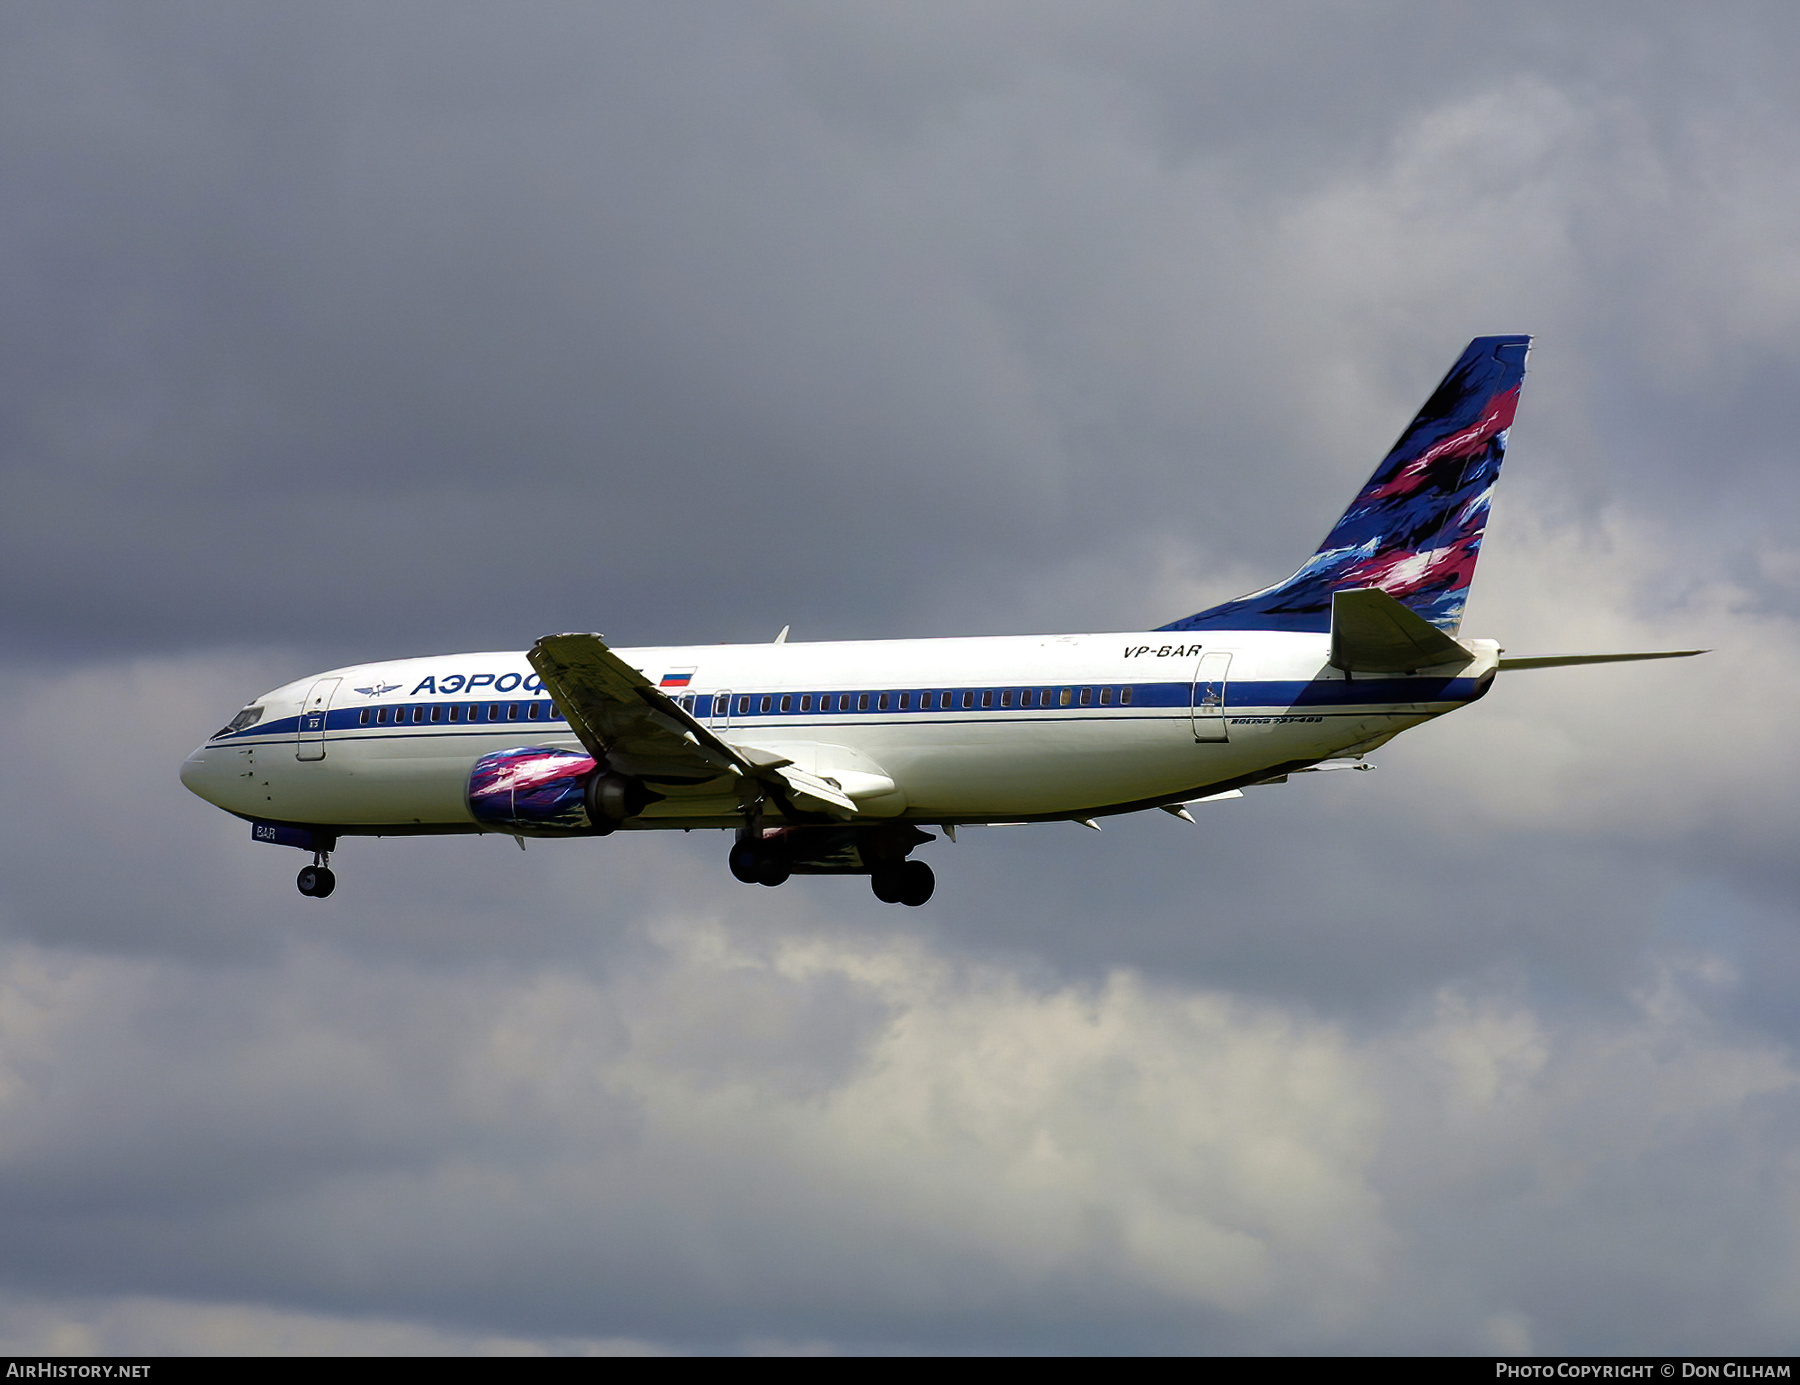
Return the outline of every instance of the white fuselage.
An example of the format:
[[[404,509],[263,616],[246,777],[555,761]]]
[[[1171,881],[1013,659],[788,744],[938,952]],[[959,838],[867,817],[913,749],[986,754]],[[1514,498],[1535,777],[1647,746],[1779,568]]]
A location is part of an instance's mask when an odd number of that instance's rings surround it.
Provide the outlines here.
[[[1332,757],[1355,753],[1483,695],[1497,664],[1492,642],[1471,641],[1477,659],[1452,673],[1347,677],[1327,663],[1327,635],[1218,630],[1200,638],[1163,632],[625,649],[615,651],[722,739],[735,746],[775,752],[814,774],[831,776],[856,802],[860,819],[955,823],[1090,817],[1188,800]],[[487,753],[523,746],[581,749],[522,653],[480,653],[363,664],[298,680],[258,698],[255,723],[214,736],[183,763],[183,783],[206,800],[249,820],[325,827],[349,833],[483,831],[468,802],[471,769]],[[626,826],[653,829],[737,825],[741,801],[723,785],[716,797],[685,795],[654,803]]]

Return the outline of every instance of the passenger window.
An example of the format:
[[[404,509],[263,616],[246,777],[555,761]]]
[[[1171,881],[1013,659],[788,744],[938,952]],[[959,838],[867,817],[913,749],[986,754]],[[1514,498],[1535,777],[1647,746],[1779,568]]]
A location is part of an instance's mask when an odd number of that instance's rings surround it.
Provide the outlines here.
[[[454,723],[460,721],[461,705],[451,705],[448,709],[448,720]]]
[[[1119,700],[1121,705],[1129,705],[1132,701],[1132,697],[1133,689],[1128,686],[1121,689]]]
[[[1109,687],[1101,688],[1100,697],[1100,705],[1105,706],[1110,705],[1112,700],[1113,689]]]
[[[1019,705],[1026,708],[1031,707],[1033,703],[1033,690],[1029,689],[1025,689],[1020,692],[1020,698]]]
[[[791,712],[793,699],[791,695],[782,695],[780,703],[780,711],[783,713]]]
[[[508,704],[506,714],[507,722],[516,721],[518,717],[518,704]]]
[[[443,713],[443,709],[442,705],[432,705],[430,716],[431,723],[438,723],[442,721]]]
[[[851,697],[848,693],[838,695],[838,701],[837,705],[840,712],[850,711]]]
[[[882,693],[878,695],[877,704],[878,710],[883,711],[888,711],[890,699],[888,693]]]
[[[736,709],[737,714],[741,716],[748,714],[750,702],[750,698],[746,695],[742,695],[737,698]]]
[[[384,707],[376,709],[376,725],[386,725],[388,718],[388,709]]]
[[[1092,689],[1083,687],[1080,691],[1079,704],[1082,706],[1089,706],[1092,702]]]
[[[487,714],[487,720],[491,722],[500,720],[501,715],[499,704],[489,704]]]
[[[972,708],[974,699],[973,692],[968,690],[964,690],[961,695],[961,705],[963,709],[967,709]]]
[[[984,690],[981,695],[981,706],[985,709],[991,709],[994,704],[994,694],[992,690]]]
[[[695,695],[687,694],[681,700],[681,705],[684,711],[693,712],[695,705]]]
[[[1011,690],[1003,690],[1000,695],[1000,704],[1002,708],[1009,708],[1012,706],[1013,694]]]
[[[898,710],[909,710],[910,704],[910,693],[902,692],[898,698]]]
[[[1072,689],[1065,688],[1060,691],[1059,705],[1064,706],[1069,706],[1072,701]]]
[[[537,720],[541,719],[542,713],[542,704],[535,700],[528,704],[528,719],[533,720]]]
[[[370,709],[365,708],[361,710],[359,722],[360,725],[366,725],[370,724],[371,716]]]
[[[760,698],[759,709],[760,713],[767,713],[771,710],[773,697],[766,695]]]
[[[866,712],[869,708],[870,704],[870,698],[868,693],[858,694],[857,703],[857,710]]]
[[[809,694],[801,696],[800,709],[803,713],[811,711],[812,696]]]

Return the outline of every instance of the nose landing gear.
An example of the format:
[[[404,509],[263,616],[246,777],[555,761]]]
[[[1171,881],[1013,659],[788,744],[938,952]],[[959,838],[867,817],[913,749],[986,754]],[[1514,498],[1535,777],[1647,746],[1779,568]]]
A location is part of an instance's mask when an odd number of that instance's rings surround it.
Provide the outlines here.
[[[329,851],[314,850],[314,864],[302,868],[298,874],[296,882],[299,892],[304,896],[322,899],[329,896],[335,888],[335,873],[328,867]]]

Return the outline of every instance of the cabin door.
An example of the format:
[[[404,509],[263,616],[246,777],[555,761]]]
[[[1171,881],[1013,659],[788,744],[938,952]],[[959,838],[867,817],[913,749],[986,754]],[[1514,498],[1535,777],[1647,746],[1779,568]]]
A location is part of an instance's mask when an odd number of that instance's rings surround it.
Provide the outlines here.
[[[329,706],[341,679],[334,677],[318,679],[309,691],[303,703],[298,725],[297,742],[297,759],[304,761],[319,760],[325,757],[324,737]]]
[[[1225,652],[1206,652],[1200,656],[1192,688],[1191,713],[1194,739],[1198,742],[1223,742],[1228,740],[1226,717],[1227,677],[1232,655]]]

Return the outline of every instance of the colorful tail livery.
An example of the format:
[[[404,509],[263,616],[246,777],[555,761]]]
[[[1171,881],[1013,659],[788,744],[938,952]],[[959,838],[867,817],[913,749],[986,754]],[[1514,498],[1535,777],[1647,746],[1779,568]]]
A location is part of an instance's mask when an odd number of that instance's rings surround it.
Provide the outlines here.
[[[1321,632],[1330,629],[1333,592],[1360,588],[1378,588],[1452,636],[1457,632],[1482,541],[1493,487],[1497,481],[1525,370],[1529,336],[1493,336],[1473,340],[1311,559],[1288,580],[1161,627],[1166,630],[1251,629]]]

